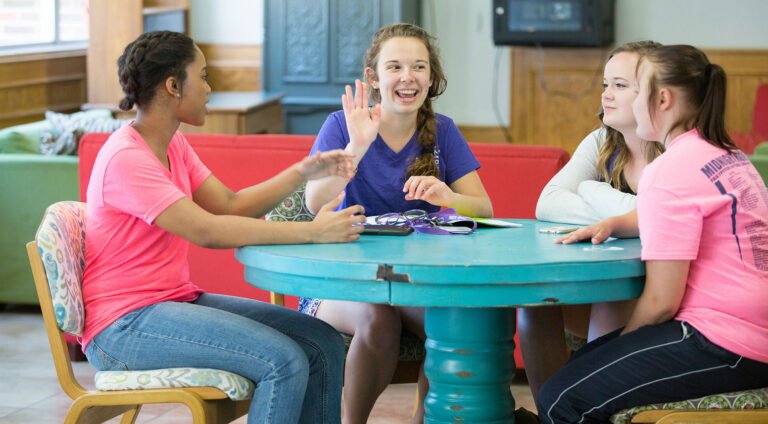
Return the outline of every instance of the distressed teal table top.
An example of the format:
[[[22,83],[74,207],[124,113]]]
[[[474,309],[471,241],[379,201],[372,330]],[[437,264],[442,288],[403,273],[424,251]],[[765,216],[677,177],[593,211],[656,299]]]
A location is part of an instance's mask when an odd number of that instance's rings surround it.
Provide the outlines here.
[[[556,235],[540,233],[539,229],[557,225],[533,220],[512,220],[522,224],[523,228],[483,228],[470,235],[431,235],[414,233],[408,236],[362,236],[358,242],[341,244],[264,246],[250,246],[237,249],[236,258],[246,266],[246,281],[265,289],[293,295],[405,305],[434,306],[505,306],[566,303],[588,303],[637,297],[641,293],[645,269],[640,259],[640,244],[638,239],[616,240],[596,246],[586,243],[571,245],[553,244]]]
[[[603,302],[637,297],[642,291],[645,269],[640,260],[640,240],[616,240],[597,247],[587,243],[571,245],[554,245],[555,235],[540,233],[538,229],[555,225],[531,220],[517,220],[523,228],[481,229],[470,235],[363,236],[358,242],[343,244],[264,246],[251,246],[237,249],[236,258],[245,265],[245,280],[258,287],[281,293],[312,297],[425,307],[426,357],[424,369],[431,385],[425,401],[425,421],[431,424],[464,422],[514,423],[515,402],[509,389],[515,371],[514,356],[515,310],[507,306]]]

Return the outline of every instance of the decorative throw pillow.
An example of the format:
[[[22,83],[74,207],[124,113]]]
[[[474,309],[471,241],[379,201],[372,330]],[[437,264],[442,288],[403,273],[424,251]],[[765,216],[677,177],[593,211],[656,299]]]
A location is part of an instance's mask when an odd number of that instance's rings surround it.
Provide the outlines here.
[[[273,221],[311,221],[315,218],[306,207],[305,200],[305,186],[303,183],[298,189],[286,198],[273,210],[266,214],[266,220]]]
[[[40,153],[44,155],[76,155],[78,147],[79,140],[82,135],[89,132],[101,132],[110,133],[115,131],[130,122],[130,120],[120,120],[103,117],[92,117],[72,115],[46,111],[45,115],[46,119],[51,125],[53,131],[46,131],[41,134],[40,148]]]

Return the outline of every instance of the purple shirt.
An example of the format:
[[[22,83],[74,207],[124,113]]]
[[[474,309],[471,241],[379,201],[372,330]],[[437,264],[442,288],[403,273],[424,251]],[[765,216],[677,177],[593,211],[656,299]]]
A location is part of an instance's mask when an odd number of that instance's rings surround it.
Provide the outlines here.
[[[440,208],[420,200],[406,201],[402,189],[406,180],[405,171],[415,157],[421,155],[422,149],[418,142],[417,130],[403,149],[397,153],[393,152],[378,134],[358,166],[358,172],[345,189],[346,195],[340,209],[350,205],[359,204],[365,207],[366,215],[378,215],[390,212],[400,212],[412,209],[422,209],[432,213]],[[462,135],[452,120],[445,115],[437,114],[437,146],[439,150],[439,163],[440,179],[449,185],[472,171],[477,170],[480,166]],[[331,114],[323,125],[313,146],[311,154],[334,149],[343,149],[350,143],[343,111],[338,111]]]

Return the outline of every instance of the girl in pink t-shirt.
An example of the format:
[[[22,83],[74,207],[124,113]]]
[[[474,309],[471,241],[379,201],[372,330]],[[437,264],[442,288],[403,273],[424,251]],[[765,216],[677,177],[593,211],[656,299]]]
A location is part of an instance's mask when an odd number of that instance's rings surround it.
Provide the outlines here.
[[[291,310],[250,299],[204,293],[190,281],[187,251],[190,242],[210,248],[227,248],[255,244],[346,242],[358,239],[364,219],[360,205],[333,212],[342,199],[338,198],[321,208],[314,221],[307,223],[268,222],[258,219],[305,181],[330,176],[352,178],[352,155],[337,149],[302,160],[266,182],[232,193],[204,166],[178,129],[180,122],[198,126],[205,122],[207,96],[210,92],[204,55],[191,39],[180,33],[162,31],[145,33],[128,45],[119,60],[119,79],[126,97],[119,104],[124,111],[137,106],[137,119],[111,136],[97,156],[87,192],[86,237],[86,263],[83,282],[86,324],[83,340],[88,359],[98,370],[137,370],[178,367],[212,368],[233,372],[251,380],[256,384],[248,415],[248,423],[339,423],[344,349],[339,333],[324,322]]]
[[[586,345],[563,370],[546,382],[536,402],[542,423],[606,422],[611,414],[621,409],[651,403],[680,401],[707,395],[768,386],[768,262],[768,190],[746,156],[738,150],[724,129],[726,75],[720,66],[711,63],[703,52],[689,45],[661,46],[642,57],[638,66],[638,95],[632,106],[640,138],[663,141],[667,152],[645,168],[639,184],[637,210],[580,230],[557,241],[569,243],[587,239],[598,244],[611,235],[622,237],[640,237],[647,274],[645,288],[626,327]]]

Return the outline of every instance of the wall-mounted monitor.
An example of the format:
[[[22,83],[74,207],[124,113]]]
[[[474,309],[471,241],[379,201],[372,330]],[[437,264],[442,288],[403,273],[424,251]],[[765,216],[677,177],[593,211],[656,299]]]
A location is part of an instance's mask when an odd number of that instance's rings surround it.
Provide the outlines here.
[[[600,47],[611,44],[614,39],[614,20],[615,0],[493,0],[493,36],[495,45],[520,45]]]

